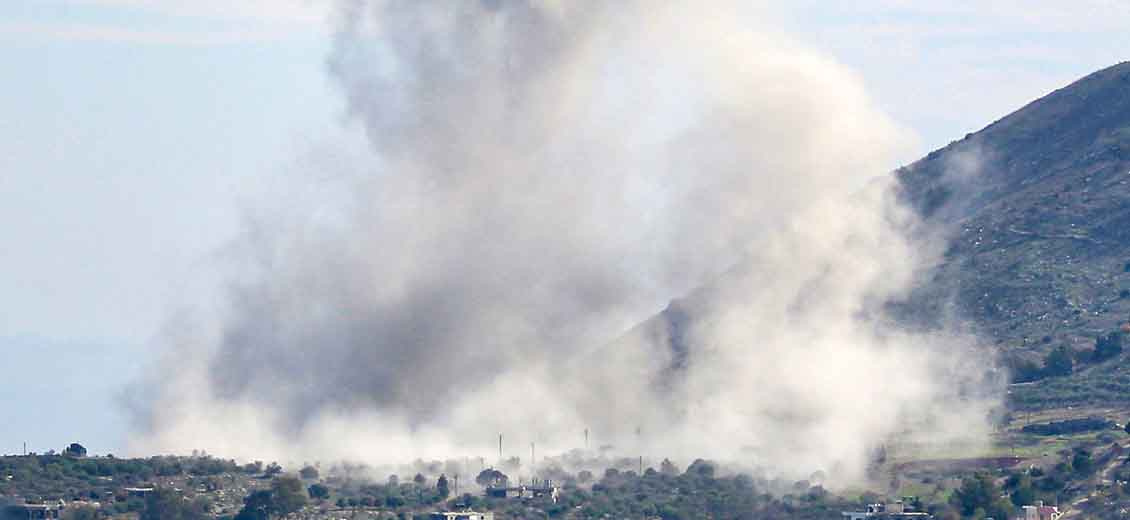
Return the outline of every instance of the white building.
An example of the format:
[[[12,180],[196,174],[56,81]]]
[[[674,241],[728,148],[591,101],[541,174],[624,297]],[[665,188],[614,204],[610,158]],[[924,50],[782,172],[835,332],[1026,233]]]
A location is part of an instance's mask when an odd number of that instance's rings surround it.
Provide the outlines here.
[[[1021,513],[1017,520],[1057,520],[1065,514],[1061,512],[1054,506],[1047,506],[1041,501],[1034,505],[1030,505],[1022,506]]]
[[[933,518],[929,513],[913,511],[913,509],[904,505],[902,501],[886,504],[871,504],[867,506],[865,510],[856,512],[846,511],[841,513],[845,520],[879,520],[883,519],[898,520],[928,520]]]
[[[435,512],[430,515],[431,520],[494,520],[494,516],[492,512],[485,512],[464,511],[460,512]]]

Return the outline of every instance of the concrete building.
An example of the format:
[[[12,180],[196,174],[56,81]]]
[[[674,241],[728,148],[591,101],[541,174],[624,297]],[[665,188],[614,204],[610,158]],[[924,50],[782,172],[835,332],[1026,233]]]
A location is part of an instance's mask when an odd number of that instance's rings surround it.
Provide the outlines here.
[[[1057,520],[1065,514],[1061,512],[1054,506],[1047,506],[1041,501],[1034,505],[1026,505],[1021,507],[1021,514],[1017,520]]]
[[[58,504],[51,504],[24,504],[8,506],[4,512],[7,518],[15,518],[32,520],[47,519],[56,519],[60,517],[62,506]]]
[[[488,487],[485,491],[486,496],[497,498],[528,499],[541,498],[549,498],[556,504],[560,495],[560,488],[552,483],[550,480],[543,480],[527,485],[521,485],[513,487]]]
[[[73,457],[87,457],[87,449],[78,443],[72,443],[63,449],[63,455]]]
[[[911,507],[900,500],[892,503],[882,504],[870,504],[862,511],[846,511],[841,513],[845,520],[931,520],[933,517],[927,513],[916,511]]]

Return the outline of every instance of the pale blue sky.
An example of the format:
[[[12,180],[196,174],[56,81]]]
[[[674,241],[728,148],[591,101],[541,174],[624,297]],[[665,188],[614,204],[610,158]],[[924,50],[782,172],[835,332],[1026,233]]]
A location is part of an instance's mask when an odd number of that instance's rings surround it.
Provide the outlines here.
[[[248,0],[233,8],[218,0],[7,0],[0,3],[0,350],[5,368],[0,391],[0,453],[16,453],[25,439],[32,450],[45,451],[80,439],[96,454],[123,450],[127,425],[114,396],[151,359],[147,346],[212,254],[235,234],[245,202],[269,196],[275,178],[301,168],[304,158],[344,138],[341,101],[323,70],[329,40],[327,1]],[[919,144],[902,159],[911,159],[971,131],[1084,74],[1130,58],[1130,8],[1118,1],[920,1],[880,0],[849,2],[802,0],[778,9],[787,32],[855,68],[882,107],[919,137]]]

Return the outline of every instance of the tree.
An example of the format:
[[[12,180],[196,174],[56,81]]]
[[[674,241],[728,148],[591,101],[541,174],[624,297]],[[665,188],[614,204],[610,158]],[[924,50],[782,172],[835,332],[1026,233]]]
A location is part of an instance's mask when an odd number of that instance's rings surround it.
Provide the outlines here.
[[[308,488],[308,494],[313,498],[319,500],[323,500],[329,497],[330,491],[328,487],[324,485],[319,483],[315,483]]]
[[[1090,452],[1084,449],[1077,449],[1074,454],[1071,463],[1071,467],[1076,474],[1084,476],[1090,474],[1094,469],[1094,464]]]
[[[286,515],[297,511],[306,505],[307,499],[304,488],[300,480],[292,476],[284,476],[276,479],[272,482],[271,489],[273,505],[273,513],[281,515]]]
[[[1071,374],[1073,369],[1073,362],[1070,350],[1064,346],[1060,346],[1048,354],[1044,362],[1044,371],[1049,376],[1066,376]]]
[[[704,478],[713,478],[715,474],[715,468],[713,464],[702,459],[696,459],[686,470],[685,475],[694,476],[698,476]]]
[[[1014,518],[1015,510],[1015,506],[1008,500],[1000,498],[996,498],[990,505],[987,511],[988,517],[999,519],[1005,519]]]
[[[78,457],[84,457],[87,455],[87,451],[85,447],[78,443],[72,443],[65,448],[64,449],[63,454],[67,456]]]
[[[303,467],[299,472],[300,477],[305,480],[313,480],[319,478],[319,471],[313,466],[308,465]]]
[[[269,490],[256,490],[251,492],[248,496],[244,498],[244,506],[234,518],[234,520],[268,520],[273,508],[272,492]]]
[[[279,474],[283,471],[282,467],[276,462],[271,462],[267,467],[264,473],[265,477],[273,477]]]
[[[206,518],[206,512],[196,503],[187,502],[181,494],[170,488],[158,488],[146,496],[145,504],[139,517],[140,520],[200,520]]]
[[[475,481],[482,487],[499,487],[506,486],[508,481],[508,477],[500,471],[493,468],[488,468],[477,474]]]
[[[1040,379],[1046,375],[1038,364],[1030,360],[1017,357],[1013,357],[1008,360],[1007,364],[1011,378],[1011,382],[1016,383],[1032,382]]]
[[[979,510],[986,511],[993,505],[1000,493],[991,476],[985,473],[979,473],[972,477],[963,479],[961,486],[952,494],[951,499],[965,517],[973,515]]]
[[[1099,362],[1116,357],[1123,351],[1123,336],[1120,331],[1116,331],[1104,336],[1100,335],[1096,340],[1095,347],[1093,353],[1093,361]]]
[[[81,507],[70,507],[66,508],[60,517],[64,520],[94,520],[98,518],[98,510],[88,506],[83,506]]]
[[[391,494],[385,497],[385,506],[392,508],[398,508],[403,506],[407,503],[404,497],[398,494]]]
[[[661,463],[660,468],[660,472],[665,475],[672,476],[676,476],[679,474],[679,470],[669,459],[665,458]]]
[[[446,499],[450,494],[449,484],[445,474],[441,474],[437,482],[437,491],[441,498]]]
[[[1010,496],[1010,499],[1015,506],[1020,507],[1026,505],[1032,505],[1035,501],[1036,496],[1034,490],[1029,486],[1022,486],[1013,491]]]
[[[307,504],[307,498],[302,483],[298,478],[291,476],[285,476],[274,479],[269,490],[258,490],[254,491],[244,498],[244,506],[234,520],[267,520],[272,516],[284,516],[298,511]]]
[[[426,478],[420,473],[417,473],[413,479],[413,481],[417,486],[421,486],[426,482]]]
[[[207,493],[214,492],[223,488],[223,484],[222,480],[214,476],[210,476],[201,480],[201,484]]]

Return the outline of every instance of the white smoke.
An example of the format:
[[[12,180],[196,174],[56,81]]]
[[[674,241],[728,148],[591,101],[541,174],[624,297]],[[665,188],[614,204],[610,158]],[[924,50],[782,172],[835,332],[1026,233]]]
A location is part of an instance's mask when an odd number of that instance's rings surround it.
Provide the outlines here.
[[[374,154],[361,173],[337,176],[334,203],[292,208],[280,220],[259,220],[239,245],[244,265],[233,277],[220,319],[174,323],[134,448],[144,452],[203,448],[227,456],[307,460],[354,459],[375,462],[491,453],[501,432],[517,446],[536,441],[547,453],[579,447],[583,428],[590,428],[596,441],[659,457],[739,459],[793,475],[824,469],[846,480],[859,477],[871,450],[895,437],[978,439],[991,401],[971,392],[981,371],[967,338],[901,331],[884,320],[882,304],[903,294],[936,251],[908,239],[915,220],[894,202],[890,180],[872,180],[888,168],[904,133],[876,109],[851,71],[767,28],[764,11],[725,2],[604,2],[387,0],[345,3],[329,66]],[[632,328],[688,293],[664,315]]]

